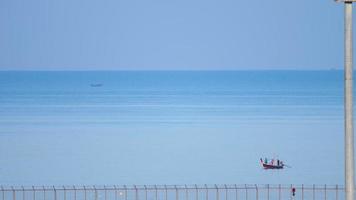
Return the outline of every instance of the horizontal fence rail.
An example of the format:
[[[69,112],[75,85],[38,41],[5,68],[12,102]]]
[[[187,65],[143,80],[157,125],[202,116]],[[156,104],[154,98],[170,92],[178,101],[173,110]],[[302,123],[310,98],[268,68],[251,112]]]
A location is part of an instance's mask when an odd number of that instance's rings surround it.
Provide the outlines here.
[[[124,185],[120,186],[35,186],[28,187],[20,186],[0,186],[0,200],[337,200],[345,198],[344,187],[339,185],[272,185],[268,184],[262,185],[238,185],[233,185],[138,185],[128,186]]]

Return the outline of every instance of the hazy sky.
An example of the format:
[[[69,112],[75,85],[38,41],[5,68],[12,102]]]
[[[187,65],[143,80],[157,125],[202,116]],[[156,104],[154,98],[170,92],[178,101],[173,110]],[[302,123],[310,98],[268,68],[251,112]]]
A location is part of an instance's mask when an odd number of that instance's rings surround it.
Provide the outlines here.
[[[330,0],[173,0],[0,0],[0,70],[23,70],[44,69],[49,70],[146,69],[302,69],[319,69],[342,68],[343,62],[343,5]]]

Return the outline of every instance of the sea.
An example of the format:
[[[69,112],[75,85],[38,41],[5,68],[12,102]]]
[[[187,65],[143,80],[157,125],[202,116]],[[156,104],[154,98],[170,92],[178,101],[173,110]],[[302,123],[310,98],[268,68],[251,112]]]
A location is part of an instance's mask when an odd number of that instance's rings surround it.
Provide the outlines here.
[[[343,184],[344,175],[343,71],[337,70],[311,71],[276,70],[260,71],[250,71],[0,71],[0,185],[67,185],[86,184],[90,185],[131,184],[289,184]],[[282,170],[263,170],[259,158],[279,159],[289,166]]]

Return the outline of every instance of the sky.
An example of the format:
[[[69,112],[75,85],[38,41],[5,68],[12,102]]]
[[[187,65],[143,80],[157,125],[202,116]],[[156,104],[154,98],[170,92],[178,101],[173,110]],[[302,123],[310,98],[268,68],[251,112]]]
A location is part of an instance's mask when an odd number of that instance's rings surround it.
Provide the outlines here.
[[[343,5],[330,0],[300,0],[296,1],[276,0],[269,1],[261,0],[105,0],[0,0],[0,70],[190,70],[203,70],[296,69],[341,69],[343,65]]]

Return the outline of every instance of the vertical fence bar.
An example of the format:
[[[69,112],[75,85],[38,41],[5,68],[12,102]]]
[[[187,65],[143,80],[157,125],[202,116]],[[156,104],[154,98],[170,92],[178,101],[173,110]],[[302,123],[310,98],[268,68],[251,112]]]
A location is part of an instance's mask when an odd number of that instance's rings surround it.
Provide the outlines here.
[[[281,200],[281,185],[279,183],[278,188],[278,199]]]
[[[156,185],[154,186],[155,188],[155,200],[158,200],[158,190]]]
[[[5,192],[3,186],[1,186],[2,194],[2,200],[5,200]]]
[[[148,196],[147,195],[147,187],[148,186],[144,185],[145,195],[145,200],[147,200]]]
[[[302,183],[301,189],[302,193],[301,191],[302,195],[302,200],[304,200],[304,185]]]
[[[178,189],[176,185],[174,185],[175,190],[176,194],[176,200],[179,200],[179,196]]]
[[[117,200],[117,188],[115,184],[114,186],[115,196],[115,200]]]
[[[95,193],[95,200],[98,200],[99,198],[99,192],[97,188],[93,185],[93,186]],[[89,189],[91,193],[91,191],[93,190]],[[100,188],[99,189],[100,191]],[[90,200],[90,197],[89,198]]]
[[[196,200],[198,200],[198,196],[199,198],[198,193],[198,189],[197,185],[195,185],[196,195]]]
[[[219,187],[218,189],[217,185],[215,185],[216,191],[216,200],[219,200],[219,195],[220,197],[219,192]]]
[[[55,186],[53,186],[54,196],[54,200],[57,200],[57,195]]]
[[[21,199],[25,200],[25,190],[23,186],[21,186],[23,193],[23,198]]]
[[[77,191],[75,186],[73,186],[74,194],[74,200],[77,200]]]
[[[65,186],[63,186],[64,196],[64,200],[66,200],[66,190]]]
[[[33,200],[36,200],[36,191],[34,186],[32,186],[33,192]]]
[[[245,199],[248,200],[248,191],[246,183],[245,186]]]
[[[257,185],[255,185],[256,195],[256,200],[260,199],[259,198],[259,194]]]
[[[134,185],[135,193],[135,200],[138,200],[138,191],[136,185]]]
[[[207,185],[205,184],[206,198],[206,200],[209,200],[209,193]]]
[[[105,185],[104,186],[104,199],[107,200],[107,189]]]
[[[290,200],[293,200],[293,194],[292,193],[293,187],[292,183],[290,186],[289,197],[290,195]]]
[[[313,188],[312,191],[313,189],[313,194],[312,199],[315,200],[315,184],[313,184]]]
[[[125,200],[127,200],[127,191],[128,193],[126,185],[124,185],[125,195]]]
[[[225,187],[225,200],[228,200],[228,189],[226,184],[224,185]]]
[[[238,189],[236,184],[234,185],[235,189],[234,187],[235,191],[235,200],[238,200]]]
[[[164,185],[165,191],[165,200],[168,200],[168,191],[166,190],[168,190],[166,185]]]
[[[14,186],[11,187],[13,195],[13,200],[16,200],[16,193],[13,187]]]
[[[116,185],[114,185],[115,196],[115,200],[119,199],[118,198],[118,196],[117,191],[118,193]]]
[[[43,194],[43,200],[46,200],[46,190],[45,186],[42,186]]]
[[[87,200],[87,193],[86,188],[87,187],[83,186],[84,192],[84,200]]]
[[[325,183],[324,188],[324,200],[327,200],[327,185]]]
[[[336,185],[336,200],[338,200],[338,192],[339,188],[338,190],[338,185]]]
[[[97,190],[95,186],[96,185],[93,186],[94,192],[94,199],[97,200],[98,200],[98,195]]]
[[[189,200],[188,191],[187,185],[185,185],[185,190],[186,196],[186,200]]]

